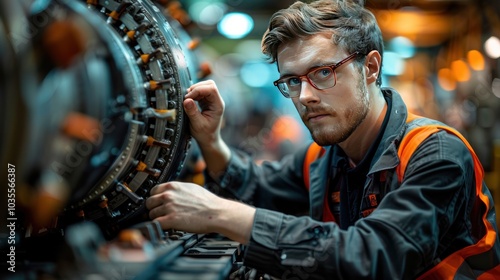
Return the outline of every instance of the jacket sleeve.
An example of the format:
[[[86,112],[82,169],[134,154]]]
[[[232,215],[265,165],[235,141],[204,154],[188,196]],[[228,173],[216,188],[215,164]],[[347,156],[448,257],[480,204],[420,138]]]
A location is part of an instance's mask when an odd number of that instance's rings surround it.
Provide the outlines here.
[[[249,155],[241,151],[233,149],[229,164],[224,174],[216,179],[212,178],[209,174],[206,174],[207,180],[206,188],[223,197],[235,198],[250,205],[293,215],[302,215],[307,214],[309,207],[309,195],[304,183],[302,171],[305,154],[309,145],[302,148],[298,149],[296,153],[286,156],[280,162],[270,162],[266,161],[261,164],[256,164]]]
[[[377,208],[371,215],[345,230],[341,230],[336,224],[319,222],[306,217],[295,217],[267,210],[257,209],[250,241],[245,252],[245,264],[264,271],[282,279],[413,279],[424,270],[432,266],[439,252],[443,252],[448,245],[439,241],[453,228],[460,229],[457,235],[469,235],[470,225],[467,220],[471,205],[471,197],[474,191],[474,176],[471,156],[460,140],[441,131],[428,138],[412,156],[405,178],[400,187],[386,195]]]

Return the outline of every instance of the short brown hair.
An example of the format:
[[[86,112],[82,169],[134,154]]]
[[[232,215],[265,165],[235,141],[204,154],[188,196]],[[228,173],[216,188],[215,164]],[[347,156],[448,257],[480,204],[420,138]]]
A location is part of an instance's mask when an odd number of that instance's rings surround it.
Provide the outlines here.
[[[298,38],[302,38],[325,32],[331,32],[333,43],[344,49],[349,53],[358,52],[362,54],[367,54],[373,50],[377,50],[382,56],[384,47],[382,35],[374,15],[359,2],[351,0],[320,0],[308,4],[298,1],[293,4],[288,8],[277,11],[271,18],[268,29],[264,35],[262,41],[262,52],[269,58],[271,63],[277,62],[277,52],[279,47],[282,43],[286,43]],[[377,85],[381,86],[381,75],[379,75],[377,81]]]

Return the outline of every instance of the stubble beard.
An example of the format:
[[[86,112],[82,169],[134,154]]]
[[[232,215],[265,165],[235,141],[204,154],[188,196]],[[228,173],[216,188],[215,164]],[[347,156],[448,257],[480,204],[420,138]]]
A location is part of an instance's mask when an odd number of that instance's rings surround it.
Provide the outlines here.
[[[356,130],[366,117],[369,111],[370,101],[367,88],[363,81],[365,79],[359,79],[357,86],[357,93],[358,91],[356,106],[351,109],[347,109],[345,112],[341,112],[346,121],[346,125],[333,124],[325,125],[321,127],[311,127],[307,121],[305,123],[309,130],[314,141],[321,146],[327,146],[342,143]],[[329,107],[319,111],[325,112],[332,116],[339,116],[339,113]]]

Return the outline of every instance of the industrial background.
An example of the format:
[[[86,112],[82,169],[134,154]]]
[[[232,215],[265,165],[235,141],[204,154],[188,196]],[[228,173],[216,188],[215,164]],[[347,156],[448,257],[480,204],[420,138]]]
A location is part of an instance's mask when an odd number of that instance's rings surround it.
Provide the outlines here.
[[[411,111],[418,114],[438,119],[454,127],[464,134],[476,151],[486,172],[486,180],[500,208],[500,65],[500,1],[475,0],[366,0],[365,4],[375,15],[380,26],[385,40],[385,53],[383,59],[383,86],[393,87],[401,93]],[[275,65],[267,64],[260,51],[260,41],[266,29],[269,18],[276,10],[286,7],[296,1],[240,1],[236,0],[220,1],[206,1],[184,0],[180,4],[187,12],[185,20],[196,24],[186,26],[193,36],[202,39],[203,58],[212,64],[213,73],[212,77],[220,86],[228,101],[228,118],[236,128],[244,127],[249,135],[233,136],[234,144],[252,151],[265,158],[279,157],[282,150],[276,148],[274,140],[286,138],[284,149],[291,146],[289,142],[300,143],[307,134],[297,125],[297,133],[280,131],[275,136],[273,126],[279,115],[297,117],[291,102],[282,98],[272,83],[278,76]],[[242,22],[226,24],[234,13],[240,14]],[[261,144],[268,144],[269,149],[254,150]],[[258,117],[267,114],[267,119]],[[296,126],[290,125],[288,131]],[[250,23],[243,23],[246,18]],[[281,127],[279,122],[275,129]]]
[[[144,201],[152,187],[161,182],[175,179],[195,182],[202,185],[204,164],[194,140],[190,138],[182,106],[183,96],[190,85],[203,79],[214,79],[226,103],[223,136],[228,144],[252,153],[257,161],[278,159],[310,139],[291,101],[282,97],[272,82],[279,77],[276,66],[267,62],[261,51],[261,38],[273,13],[296,1],[241,0],[0,0],[0,148],[1,178],[8,178],[7,188],[2,185],[0,219],[8,223],[0,229],[0,251],[7,261],[2,261],[1,279],[201,279],[248,279],[249,269],[241,266],[241,245],[216,235],[200,235],[173,230],[163,231],[156,222],[148,222]],[[383,86],[393,87],[399,91],[413,113],[437,119],[461,131],[475,150],[485,170],[487,186],[491,189],[498,209],[500,202],[500,1],[480,0],[361,0],[376,16],[385,40],[383,60]],[[8,274],[11,267],[17,267],[22,274]]]

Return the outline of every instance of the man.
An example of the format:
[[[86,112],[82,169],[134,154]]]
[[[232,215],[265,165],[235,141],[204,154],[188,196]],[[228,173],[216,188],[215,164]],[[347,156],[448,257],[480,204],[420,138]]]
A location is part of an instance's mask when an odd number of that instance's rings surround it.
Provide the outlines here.
[[[299,150],[280,161],[257,165],[245,154],[228,148],[220,136],[221,119],[224,111],[224,104],[213,81],[200,82],[189,89],[184,102],[184,108],[191,122],[191,132],[199,145],[207,165],[209,185],[218,196],[196,185],[171,182],[155,186],[146,204],[151,218],[159,221],[164,228],[174,228],[197,233],[216,232],[247,245],[244,260],[246,265],[284,279],[355,279],[474,278],[500,276],[500,252],[492,198],[487,188],[482,182],[482,169],[473,152],[453,130],[434,121],[409,115],[400,95],[394,90],[380,87],[383,41],[374,16],[360,5],[349,1],[327,0],[306,4],[299,2],[274,14],[263,40],[263,52],[276,62],[281,76],[275,84],[284,96],[291,99],[316,143]],[[243,203],[220,196],[239,199]],[[308,212],[310,217],[300,215]]]

